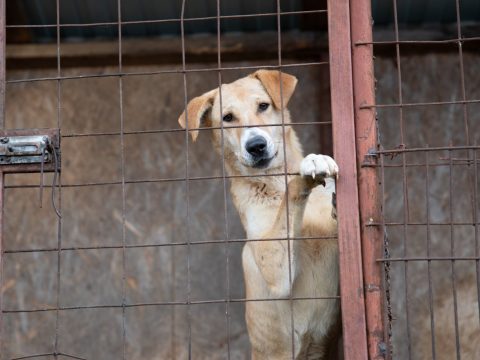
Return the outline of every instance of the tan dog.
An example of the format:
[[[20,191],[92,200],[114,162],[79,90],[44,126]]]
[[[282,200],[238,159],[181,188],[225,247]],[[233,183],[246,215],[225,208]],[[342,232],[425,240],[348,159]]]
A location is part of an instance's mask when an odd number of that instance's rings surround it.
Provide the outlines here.
[[[223,138],[221,129],[213,130],[213,144],[220,154],[223,146],[226,169],[229,175],[256,176],[231,178],[231,191],[233,200],[249,239],[298,239],[294,240],[248,241],[244,247],[242,256],[247,299],[278,299],[274,301],[247,301],[246,306],[246,319],[254,359],[325,359],[329,346],[336,343],[334,336],[339,324],[339,302],[334,299],[313,300],[308,298],[328,297],[337,296],[339,292],[338,277],[338,249],[336,239],[317,239],[336,235],[336,221],[333,216],[332,197],[335,182],[325,178],[338,175],[338,168],[333,159],[327,156],[311,154],[304,158],[297,136],[291,126],[282,127],[282,109],[284,123],[290,123],[290,115],[286,106],[296,86],[297,78],[278,71],[260,70],[251,75],[208,92],[190,101],[186,111],[179,118],[180,125],[184,128],[188,125],[193,141],[197,139],[199,126],[220,128],[223,124]],[[285,173],[285,155],[287,159],[287,173],[300,172],[301,176],[288,176],[288,196],[286,196],[285,176],[258,176]],[[289,297],[301,299],[289,301]],[[326,187],[316,187],[320,183]]]

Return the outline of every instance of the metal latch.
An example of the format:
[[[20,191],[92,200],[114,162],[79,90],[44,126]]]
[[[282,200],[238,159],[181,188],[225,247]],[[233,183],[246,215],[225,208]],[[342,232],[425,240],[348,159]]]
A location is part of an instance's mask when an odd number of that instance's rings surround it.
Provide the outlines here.
[[[24,164],[47,163],[52,162],[52,141],[48,135],[33,135],[29,136],[18,136],[0,137],[0,164]]]
[[[5,174],[12,173],[29,173],[60,172],[61,165],[60,142],[60,136],[59,129],[10,129],[6,130],[0,129],[0,172]]]
[[[44,173],[49,172],[54,172],[51,188],[52,188],[51,194],[53,207],[58,216],[62,217],[55,203],[55,190],[57,186],[58,175],[61,170],[60,134],[59,129],[14,129],[8,130],[0,129],[0,175],[7,174],[30,173],[40,173],[39,194],[40,207],[42,207],[43,192],[44,184]]]

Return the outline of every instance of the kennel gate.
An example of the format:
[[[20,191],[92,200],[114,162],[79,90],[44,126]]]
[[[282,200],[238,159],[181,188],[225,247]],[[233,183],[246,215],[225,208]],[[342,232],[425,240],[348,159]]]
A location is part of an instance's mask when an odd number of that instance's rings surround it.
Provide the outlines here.
[[[351,8],[348,0],[341,1],[329,1],[328,6],[331,89],[334,148],[334,154],[341,169],[341,175],[337,183],[337,201],[339,224],[339,234],[341,273],[341,294],[345,359],[367,359],[367,320],[369,332],[368,349],[371,358],[383,358],[384,352],[382,325],[382,318],[377,315],[381,305],[379,267],[376,261],[381,244],[379,228],[366,225],[379,220],[378,201],[371,198],[377,187],[374,167],[359,167],[360,183],[357,189],[357,163],[370,162],[373,157],[372,152],[376,144],[376,133],[374,127],[369,127],[373,114],[372,108],[360,109],[361,104],[373,104],[373,82],[370,44],[353,47],[353,59],[351,49],[350,22],[352,26],[353,41],[370,43],[371,33],[369,11],[369,1],[355,1]],[[57,349],[58,335],[58,314],[69,309],[60,305],[58,292],[56,309],[38,309],[38,311],[55,311],[57,315],[54,351],[50,353],[28,355],[16,358],[32,358],[42,356],[80,358],[73,354],[63,353]],[[4,100],[5,83],[5,1],[1,1],[2,40],[1,67],[1,93]],[[57,78],[57,87],[61,86],[62,76],[60,72],[61,65],[59,8],[61,2],[57,0]],[[52,166],[57,157],[52,157],[44,163],[26,169],[30,172],[38,172],[59,171],[60,165]],[[123,244],[121,248],[125,258],[125,175],[122,169],[123,207]],[[119,2],[118,26],[119,42],[119,72],[122,73],[121,7]],[[125,296],[120,306],[123,310],[123,320],[124,358],[125,354]],[[119,79],[120,103],[120,114],[122,114],[122,75]],[[360,237],[368,237],[369,243],[365,244],[361,253]],[[369,134],[356,143],[355,132]],[[59,237],[57,252],[60,263],[62,247]],[[22,310],[10,310],[2,308],[2,313],[22,312]],[[362,207],[361,220],[359,214],[359,202],[368,206]],[[279,68],[281,69],[281,49],[279,44]],[[122,168],[124,165],[124,152],[122,139]],[[370,196],[367,200],[361,197],[367,191]],[[60,277],[60,265],[57,267],[57,282]],[[58,186],[61,191],[61,184],[53,183],[52,190]],[[280,19],[280,6],[277,0],[278,19]],[[21,172],[22,168],[15,168],[8,171]],[[123,140],[123,124],[119,133]],[[58,104],[58,116],[60,117],[60,98]],[[220,46],[220,32],[218,31],[218,46]],[[357,116],[356,129],[353,120]],[[2,119],[4,115],[4,106],[2,106]],[[61,217],[59,216],[59,227],[61,227]],[[219,68],[221,68],[220,56],[219,52]],[[4,248],[1,256],[6,256]],[[355,95],[356,103],[351,102]],[[367,285],[364,293],[364,280]],[[185,57],[185,48],[181,51]],[[7,253],[16,253],[7,249]],[[362,255],[364,269],[362,272]],[[366,313],[364,297],[367,305]],[[220,20],[217,12],[218,25]],[[125,282],[125,267],[123,277]],[[181,21],[183,26],[183,12]],[[52,192],[52,199],[56,195]],[[37,310],[23,310],[32,312]]]
[[[341,297],[345,359],[378,359],[391,358],[392,346],[391,341],[390,284],[396,280],[390,277],[390,266],[394,263],[403,263],[405,278],[409,276],[409,262],[427,261],[429,274],[431,261],[450,262],[454,278],[455,261],[470,261],[475,262],[478,287],[479,277],[478,180],[478,146],[472,141],[469,131],[468,105],[478,103],[479,99],[468,99],[466,94],[462,47],[465,42],[478,40],[478,37],[462,37],[459,0],[455,0],[458,30],[455,38],[428,42],[438,44],[450,43],[458,47],[462,91],[460,100],[445,102],[405,103],[402,98],[401,46],[405,44],[425,44],[421,41],[400,40],[396,0],[392,0],[394,14],[395,36],[394,41],[372,41],[371,5],[369,0],[329,0],[328,8],[330,72],[334,154],[342,172],[337,184],[337,197],[341,275]],[[407,168],[422,167],[425,171],[428,200],[429,169],[434,166],[447,166],[451,170],[454,165],[468,168],[473,221],[467,223],[474,226],[475,254],[468,256],[456,256],[453,250],[450,256],[435,257],[428,253],[426,257],[410,256],[405,248],[403,256],[391,257],[389,253],[388,228],[403,227],[403,240],[406,240],[409,226],[423,226],[429,229],[432,225],[428,215],[425,222],[409,222]],[[404,132],[404,108],[419,106],[441,106],[442,104],[462,106],[466,134],[465,143],[460,146],[447,145],[432,147],[423,146],[408,148]],[[394,46],[398,75],[398,103],[375,104],[375,85],[373,65],[373,46]],[[400,168],[402,172],[404,219],[396,222],[386,222],[384,215],[386,205],[385,176],[393,168]],[[384,108],[397,109],[401,125],[402,138],[398,148],[384,148],[378,134],[376,112]],[[2,108],[0,125],[4,128],[5,66],[5,0],[0,2],[1,47],[0,56],[0,96]],[[118,26],[119,74],[120,110],[122,102],[122,76],[128,75],[122,72],[122,20],[120,1],[118,19],[113,25]],[[62,1],[56,0],[58,22],[53,26],[57,31],[57,76],[52,77],[59,87],[65,79],[60,72],[61,61],[59,8]],[[50,309],[12,310],[2,308],[0,295],[0,331],[3,327],[1,320],[3,313],[38,311],[54,311],[58,314],[70,308],[60,306],[58,294],[56,307]],[[28,354],[21,358],[32,358],[40,356],[72,357],[76,356],[61,353],[57,347],[58,334],[55,333],[54,352],[43,354]],[[218,71],[222,69],[220,45],[220,14],[218,6],[216,19],[218,28],[218,69],[205,69],[201,71]],[[408,285],[405,279],[408,354],[411,359],[411,341],[408,322]],[[449,155],[443,163],[433,163],[429,157],[430,152],[445,152]],[[55,171],[54,163],[36,164],[27,171]],[[460,341],[457,312],[455,306],[456,342],[456,355],[460,358]],[[419,153],[425,155],[422,163],[408,163],[408,154]],[[117,247],[125,254],[125,194],[123,194],[123,244]],[[0,266],[5,256],[19,251],[3,248],[0,241]],[[282,54],[279,40],[277,69],[287,69],[289,65],[282,65]],[[227,298],[221,302],[226,304],[227,314],[229,304],[247,300]],[[435,335],[431,331],[432,357],[435,358]],[[128,305],[123,297],[121,304],[115,306],[124,312]],[[185,47],[182,48],[183,70],[178,71],[185,76]],[[59,260],[63,249],[59,238],[59,246],[55,250]],[[451,218],[442,225],[453,229],[454,222]],[[280,3],[277,0],[277,21],[281,18]],[[124,192],[126,182],[124,172],[120,184]],[[431,322],[434,329],[433,307],[430,303]],[[402,163],[390,163],[392,157],[400,158]],[[188,300],[180,304],[189,306],[195,303]],[[454,158],[452,153],[462,153],[462,158]],[[123,140],[124,132],[123,126],[118,134]],[[235,240],[226,238],[226,247]],[[124,348],[126,334],[123,326],[123,344]],[[225,183],[225,173],[219,177]],[[452,199],[452,185],[450,181],[450,194]],[[57,279],[61,275],[58,266]],[[455,279],[452,283],[455,294]],[[182,12],[182,33],[184,20]],[[3,170],[1,180],[3,189]],[[3,338],[0,333],[0,345]]]

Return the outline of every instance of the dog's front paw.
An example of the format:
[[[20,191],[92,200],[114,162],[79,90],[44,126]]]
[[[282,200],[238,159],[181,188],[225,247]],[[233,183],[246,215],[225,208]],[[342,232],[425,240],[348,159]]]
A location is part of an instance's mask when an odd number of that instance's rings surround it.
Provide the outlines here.
[[[325,177],[338,177],[339,168],[335,161],[329,156],[313,154],[308,154],[302,161],[300,167],[300,174],[304,177],[313,179],[316,182],[320,184],[325,184]]]

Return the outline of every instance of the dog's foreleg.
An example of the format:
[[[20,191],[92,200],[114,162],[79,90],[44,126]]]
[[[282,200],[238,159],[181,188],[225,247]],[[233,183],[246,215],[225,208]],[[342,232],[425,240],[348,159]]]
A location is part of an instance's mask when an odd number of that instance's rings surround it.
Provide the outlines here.
[[[253,251],[255,260],[272,295],[279,297],[285,297],[289,295],[297,272],[297,247],[300,240],[295,240],[302,236],[303,217],[309,196],[313,188],[320,184],[325,184],[325,178],[329,176],[336,176],[339,168],[332,158],[322,155],[311,154],[302,160],[300,171],[301,176],[294,177],[288,184],[287,192],[285,194],[272,227],[262,238],[280,239],[288,238],[288,240],[263,240],[255,244]]]

